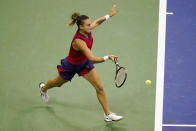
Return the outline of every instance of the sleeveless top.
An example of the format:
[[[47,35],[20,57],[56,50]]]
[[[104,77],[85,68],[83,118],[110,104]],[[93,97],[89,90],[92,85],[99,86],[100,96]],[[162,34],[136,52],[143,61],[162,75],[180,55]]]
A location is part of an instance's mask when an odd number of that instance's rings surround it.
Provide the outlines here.
[[[68,56],[68,60],[71,64],[76,65],[82,64],[87,58],[82,52],[78,51],[75,50],[72,46],[72,42],[76,39],[80,39],[84,41],[89,49],[91,50],[93,43],[93,38],[91,33],[92,32],[88,33],[88,38],[87,38],[79,32],[79,31],[78,29],[74,36],[72,41],[71,44]]]

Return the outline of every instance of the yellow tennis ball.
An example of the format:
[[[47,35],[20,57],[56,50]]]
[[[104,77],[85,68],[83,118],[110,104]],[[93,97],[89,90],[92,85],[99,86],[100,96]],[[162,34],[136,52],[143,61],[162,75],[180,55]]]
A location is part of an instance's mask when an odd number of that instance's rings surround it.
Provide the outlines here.
[[[151,81],[150,80],[146,80],[145,83],[147,85],[151,85]]]

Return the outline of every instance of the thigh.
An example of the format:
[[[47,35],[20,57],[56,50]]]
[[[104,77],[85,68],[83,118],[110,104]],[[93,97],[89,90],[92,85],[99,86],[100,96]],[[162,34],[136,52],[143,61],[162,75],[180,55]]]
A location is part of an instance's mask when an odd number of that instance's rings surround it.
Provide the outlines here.
[[[92,69],[92,70],[83,76],[86,80],[87,80],[96,88],[102,88],[102,85],[98,74],[95,68]]]
[[[69,81],[70,80],[67,80],[63,78],[59,75],[57,77],[53,79],[56,84],[61,85]]]

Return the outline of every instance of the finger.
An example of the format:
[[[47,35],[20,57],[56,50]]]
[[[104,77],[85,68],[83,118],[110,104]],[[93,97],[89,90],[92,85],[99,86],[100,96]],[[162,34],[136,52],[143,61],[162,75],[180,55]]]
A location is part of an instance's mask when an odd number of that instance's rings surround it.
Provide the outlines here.
[[[118,57],[115,57],[115,60],[118,64]]]
[[[115,9],[117,5],[118,4],[114,4],[112,8],[113,9]]]
[[[112,60],[114,63],[114,58],[112,56]]]
[[[116,64],[118,61],[118,57],[115,57],[114,60]]]

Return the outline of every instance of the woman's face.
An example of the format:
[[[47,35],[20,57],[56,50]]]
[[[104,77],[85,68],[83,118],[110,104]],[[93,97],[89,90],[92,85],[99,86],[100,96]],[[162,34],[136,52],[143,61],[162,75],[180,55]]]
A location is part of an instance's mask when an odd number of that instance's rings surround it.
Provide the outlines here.
[[[91,28],[90,27],[91,23],[90,19],[87,19],[83,21],[85,23],[82,25],[80,25],[80,29],[87,33],[90,33],[91,32]]]

